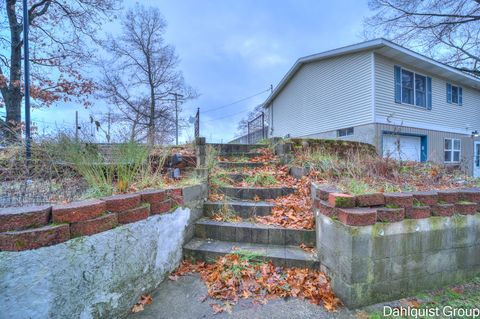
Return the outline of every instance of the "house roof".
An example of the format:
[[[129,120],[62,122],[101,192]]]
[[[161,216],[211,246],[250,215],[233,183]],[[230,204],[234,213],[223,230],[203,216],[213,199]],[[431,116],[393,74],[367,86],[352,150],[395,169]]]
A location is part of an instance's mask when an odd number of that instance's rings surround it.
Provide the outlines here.
[[[465,73],[445,64],[432,59],[382,38],[379,38],[359,43],[299,58],[275,88],[264,104],[267,108],[271,102],[282,90],[299,69],[305,64],[343,55],[364,51],[372,50],[384,56],[389,57],[403,63],[413,65],[419,69],[425,69],[430,73],[435,74],[441,77],[447,78],[454,82],[480,90],[480,79]]]

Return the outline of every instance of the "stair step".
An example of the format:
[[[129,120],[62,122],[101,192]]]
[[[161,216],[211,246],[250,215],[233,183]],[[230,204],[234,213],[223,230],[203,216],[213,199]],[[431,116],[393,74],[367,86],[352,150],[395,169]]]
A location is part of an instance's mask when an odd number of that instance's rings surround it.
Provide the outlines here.
[[[247,153],[251,151],[255,150],[259,148],[265,147],[265,145],[257,144],[218,144],[212,143],[214,144],[207,144],[212,146],[219,151],[220,154],[239,153]]]
[[[262,167],[267,165],[270,163],[264,162],[233,162],[219,161],[218,163],[217,161],[217,166],[224,169],[241,168],[249,168]]]
[[[251,200],[257,197],[262,200],[267,199],[275,199],[275,198],[290,194],[295,192],[295,188],[289,187],[219,187],[218,192],[225,195],[226,197],[239,199],[246,200]]]
[[[271,260],[276,266],[296,267],[318,269],[319,263],[316,254],[306,252],[297,246],[288,246],[245,243],[223,241],[194,238],[184,246],[184,257],[211,262],[221,256],[240,250],[245,250],[258,253],[266,260]]]
[[[218,156],[223,157],[228,157],[226,158],[233,157],[242,157],[253,158],[258,157],[263,155],[262,153],[258,152],[232,152],[230,153],[219,153]]]
[[[249,222],[225,222],[217,221],[206,218],[202,218],[195,223],[195,236],[198,238],[247,243],[281,245],[289,245],[298,246],[302,244],[309,246],[315,246],[316,239],[314,230],[295,229]]]
[[[216,202],[208,201],[204,203],[203,209],[204,215],[209,217],[216,213],[218,213],[227,210],[232,212],[244,219],[250,218],[256,216],[263,216],[270,215],[274,204],[266,202],[261,201],[257,202],[239,201],[232,200],[230,201],[226,201]]]
[[[239,173],[223,173],[223,172],[215,176],[227,180],[227,183],[231,183],[229,182],[236,183],[241,182],[245,180],[248,176],[250,176],[249,174]]]

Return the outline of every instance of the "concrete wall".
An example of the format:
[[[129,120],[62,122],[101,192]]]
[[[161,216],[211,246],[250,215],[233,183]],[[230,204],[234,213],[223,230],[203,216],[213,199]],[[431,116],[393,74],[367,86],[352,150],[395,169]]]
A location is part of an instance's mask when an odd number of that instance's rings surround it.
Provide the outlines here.
[[[409,296],[418,292],[442,287],[446,285],[465,281],[480,274],[480,215],[456,215],[452,217],[433,217],[416,220],[412,219],[394,223],[378,223],[374,225],[359,227],[348,226],[317,212],[316,218],[317,244],[321,266],[332,278],[332,287],[335,292],[349,308],[362,306]]]
[[[350,136],[338,137],[337,134],[337,130],[330,131],[312,134],[305,136],[307,138],[337,139],[342,140],[362,142],[371,144],[376,146],[375,142],[377,138],[376,137],[377,132],[375,124],[365,124],[367,125],[354,126],[354,134]]]
[[[170,213],[151,216],[141,221],[120,226],[110,230],[90,236],[79,237],[56,245],[18,252],[0,251],[0,317],[13,319],[36,318],[120,318],[126,316],[141,294],[150,292],[161,283],[167,274],[177,267],[182,257],[182,245],[193,236],[193,222],[202,215],[201,203],[206,194],[205,185],[184,188],[183,192],[185,208],[178,208]]]

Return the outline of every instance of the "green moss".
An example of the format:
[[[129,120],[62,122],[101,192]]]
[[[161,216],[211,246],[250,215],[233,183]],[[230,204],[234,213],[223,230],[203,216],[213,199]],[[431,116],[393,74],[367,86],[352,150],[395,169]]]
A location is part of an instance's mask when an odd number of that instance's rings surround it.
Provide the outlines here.
[[[401,208],[401,207],[395,204],[387,204],[386,203],[385,208],[392,209],[396,209]]]
[[[430,225],[432,230],[438,230],[443,229],[443,221],[445,218],[443,217],[433,216],[429,218]]]
[[[410,232],[415,232],[418,225],[419,220],[413,219],[405,219],[403,222],[407,231]]]
[[[26,247],[26,242],[22,240],[16,240],[15,243],[15,247],[21,249],[25,247]]]
[[[351,197],[336,197],[335,199],[335,203],[337,207],[346,207],[351,206],[352,200],[355,200]]]
[[[464,227],[466,226],[467,222],[467,217],[462,215],[456,214],[454,214],[451,219],[454,225],[459,228]]]
[[[429,206],[424,203],[415,198],[413,200],[413,205],[414,207],[418,207]]]
[[[377,223],[373,225],[372,226],[372,236],[374,237],[379,237],[382,231],[385,232],[385,227],[384,229],[386,223]]]
[[[458,201],[457,204],[463,205],[467,205],[476,204],[474,203],[469,201],[463,200],[462,201]]]

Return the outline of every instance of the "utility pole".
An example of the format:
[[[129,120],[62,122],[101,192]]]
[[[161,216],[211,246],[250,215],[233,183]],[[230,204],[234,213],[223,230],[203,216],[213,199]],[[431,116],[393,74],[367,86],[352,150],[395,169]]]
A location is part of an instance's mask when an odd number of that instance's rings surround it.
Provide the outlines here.
[[[78,115],[78,111],[75,111],[75,126],[76,124],[75,129],[75,141],[78,142],[79,136],[79,130]]]
[[[107,116],[107,143],[110,144],[110,139],[111,141],[110,135],[111,137],[110,133],[111,125],[111,110],[109,109]]]
[[[172,93],[170,94],[174,95],[175,107],[175,116],[176,134],[176,145],[178,145],[179,130],[178,119],[178,97],[183,98],[183,95],[176,93]]]
[[[29,18],[28,13],[27,0],[23,0],[23,31],[24,53],[24,75],[25,87],[24,91],[25,95],[25,127],[26,149],[26,158],[28,162],[31,157],[31,139],[30,116],[30,84],[29,61],[29,44],[28,40],[29,30]]]

